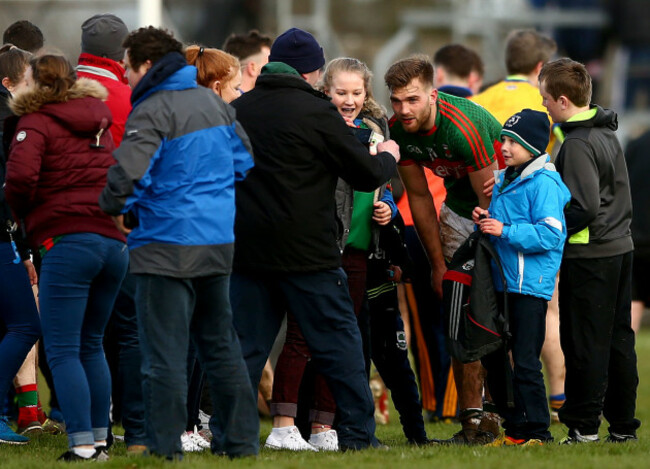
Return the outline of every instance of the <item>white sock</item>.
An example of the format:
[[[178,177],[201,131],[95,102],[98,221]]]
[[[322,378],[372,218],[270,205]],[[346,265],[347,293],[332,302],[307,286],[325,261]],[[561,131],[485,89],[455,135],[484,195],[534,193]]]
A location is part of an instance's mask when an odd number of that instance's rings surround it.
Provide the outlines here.
[[[107,444],[106,440],[102,440],[104,441],[95,441],[94,443],[94,447],[97,448],[102,446],[106,446]]]
[[[272,433],[283,435],[285,435],[291,432],[295,428],[297,428],[294,426],[288,426],[284,427],[272,428]]]
[[[72,447],[72,451],[79,456],[85,459],[90,459],[95,453],[95,449],[89,449],[77,447]]]

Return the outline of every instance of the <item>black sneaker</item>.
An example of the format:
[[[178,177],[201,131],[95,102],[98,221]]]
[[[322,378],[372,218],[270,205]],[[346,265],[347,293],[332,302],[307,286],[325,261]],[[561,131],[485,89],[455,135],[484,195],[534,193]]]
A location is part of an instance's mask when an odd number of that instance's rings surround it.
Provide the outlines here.
[[[72,462],[95,461],[94,455],[89,458],[84,458],[81,456],[75,453],[71,450],[68,450],[60,456],[57,460],[58,461]]]
[[[92,457],[92,459],[102,462],[110,460],[109,459],[108,450],[108,446],[99,446],[95,448],[95,453]]]
[[[438,445],[442,443],[442,441],[438,439],[425,438],[420,440],[410,439],[409,438],[408,443],[415,446],[433,446]]]
[[[610,432],[606,439],[607,442],[612,443],[622,443],[635,441],[639,440],[636,434],[621,434],[613,432]]]
[[[107,446],[100,446],[95,448],[95,452],[90,458],[85,458],[77,454],[73,450],[69,450],[61,455],[57,460],[60,461],[70,462],[87,461],[97,461],[104,462],[109,460],[109,458],[107,450],[108,450]]]
[[[567,437],[566,437],[559,442],[560,445],[570,445],[582,443],[595,443],[600,441],[597,434],[589,435],[585,435],[581,434],[579,430],[575,429],[570,429]]]

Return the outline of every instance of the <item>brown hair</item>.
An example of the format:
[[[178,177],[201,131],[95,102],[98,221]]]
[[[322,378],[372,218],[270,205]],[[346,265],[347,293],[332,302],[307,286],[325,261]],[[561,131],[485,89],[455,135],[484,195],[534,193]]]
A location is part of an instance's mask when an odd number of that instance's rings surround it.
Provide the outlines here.
[[[557,50],[556,42],[551,38],[536,31],[531,29],[524,30],[515,30],[510,33],[506,40],[506,45],[505,58],[508,74],[522,74],[526,75],[532,72],[539,62],[546,63],[550,60],[552,56]]]
[[[31,59],[30,64],[32,71],[34,81],[37,86],[48,91],[50,96],[50,100],[54,102],[65,101],[68,91],[75,83],[77,78],[75,70],[67,58],[61,55],[45,54],[47,55],[37,56]]]
[[[20,20],[10,25],[3,33],[3,44],[12,44],[26,51],[33,53],[37,51],[43,47],[44,41],[42,31],[34,24],[26,20]]]
[[[397,88],[401,88],[406,86],[415,78],[419,78],[422,83],[433,87],[434,79],[434,70],[433,65],[427,56],[423,54],[418,54],[405,59],[400,60],[396,62],[389,68],[384,77],[385,83],[391,91]]]
[[[564,95],[575,105],[579,107],[583,107],[590,104],[592,92],[592,83],[591,78],[584,65],[568,58],[562,58],[545,64],[542,68],[539,75],[539,82],[543,84],[546,92],[555,100]]]
[[[151,26],[140,28],[132,32],[127,36],[122,45],[126,49],[128,49],[128,56],[131,67],[134,71],[149,59],[153,65],[167,54],[171,52],[176,52],[183,53],[183,47],[182,43],[175,39],[172,33],[166,30]]]
[[[358,73],[362,78],[366,95],[363,106],[362,111],[368,113],[373,117],[379,119],[385,116],[385,112],[375,100],[372,93],[371,81],[373,75],[365,63],[355,58],[344,57],[331,60],[327,65],[324,73],[318,86],[319,90],[328,90],[331,88],[334,75],[340,72],[347,72]]]
[[[263,34],[256,30],[251,30],[246,34],[231,34],[225,41],[222,47],[224,51],[235,56],[240,60],[243,61],[249,57],[258,53],[261,52],[262,47],[266,47],[271,48],[273,42],[271,37]]]
[[[464,78],[468,78],[473,71],[477,72],[482,77],[484,74],[484,65],[480,56],[473,50],[461,44],[449,44],[439,49],[433,56],[433,63],[435,67],[441,66],[451,74],[457,77]]]
[[[18,48],[11,44],[7,44],[0,48],[0,80],[8,78],[12,85],[16,85],[23,79],[26,69],[29,65],[29,62],[32,54],[28,52]]]
[[[210,87],[213,82],[217,80],[224,82],[229,81],[234,78],[240,66],[237,58],[232,55],[220,50],[211,48],[206,48],[196,45],[192,45],[187,47],[185,54],[187,60],[190,65],[194,65],[198,69],[197,78],[198,84],[205,87]]]

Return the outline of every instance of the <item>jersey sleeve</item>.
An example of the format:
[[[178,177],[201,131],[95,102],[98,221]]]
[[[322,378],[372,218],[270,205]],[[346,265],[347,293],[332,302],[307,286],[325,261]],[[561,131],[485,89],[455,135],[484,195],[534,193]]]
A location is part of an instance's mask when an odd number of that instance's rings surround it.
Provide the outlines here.
[[[480,170],[492,164],[497,158],[495,145],[499,140],[501,125],[485,109],[466,99],[462,106],[439,99],[440,114],[450,122],[450,131],[454,132],[453,141],[456,147],[454,153],[462,157],[468,172]]]

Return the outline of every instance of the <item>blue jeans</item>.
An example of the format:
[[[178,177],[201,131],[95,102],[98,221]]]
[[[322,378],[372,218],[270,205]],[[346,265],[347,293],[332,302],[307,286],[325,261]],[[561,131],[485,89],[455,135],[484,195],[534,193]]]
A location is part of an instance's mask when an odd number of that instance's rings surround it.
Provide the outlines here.
[[[64,417],[70,446],[89,445],[106,439],[109,419],[111,380],[102,345],[104,331],[110,317],[115,299],[128,266],[128,253],[125,243],[93,233],[76,233],[63,236],[43,257],[40,280],[40,293],[41,319],[46,357],[52,373],[60,407]]]
[[[375,437],[374,404],[367,378],[360,334],[348,288],[346,276],[342,269],[327,271],[290,274],[280,273],[256,276],[237,273],[232,274],[231,296],[236,326],[254,389],[258,385],[262,371],[286,311],[290,311],[296,319],[310,350],[317,371],[325,376],[337,405],[339,445],[343,449],[361,449],[378,444]]]
[[[182,457],[180,437],[187,423],[187,395],[188,385],[187,360],[190,338],[194,341],[199,361],[208,379],[213,405],[213,413],[210,425],[211,430],[222,437],[213,440],[212,452],[224,452],[232,457],[258,454],[259,448],[259,421],[256,395],[253,391],[236,333],[232,323],[232,315],[228,293],[229,275],[218,275],[194,278],[176,278],[158,275],[136,274],[136,305],[142,354],[142,367],[146,430],[149,448],[152,453],[171,459]]]
[[[30,350],[40,336],[40,322],[28,276],[25,268],[22,262],[14,264],[15,254],[9,242],[0,242],[0,320],[3,324],[6,331],[5,337],[0,337],[0,408],[15,376]]]

